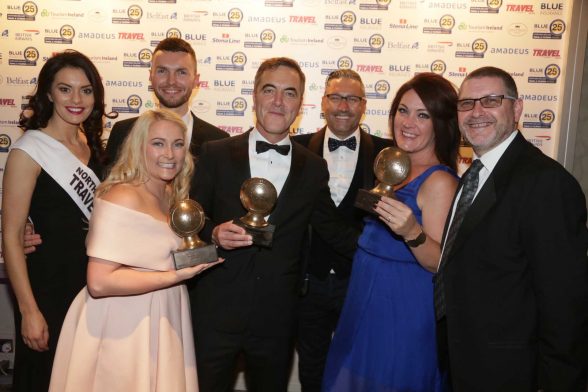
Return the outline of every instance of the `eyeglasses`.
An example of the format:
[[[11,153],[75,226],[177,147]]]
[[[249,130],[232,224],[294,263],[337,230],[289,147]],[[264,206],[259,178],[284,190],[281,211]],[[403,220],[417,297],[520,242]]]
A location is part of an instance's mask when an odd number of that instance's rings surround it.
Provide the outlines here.
[[[517,98],[505,95],[490,95],[475,99],[463,99],[457,101],[457,111],[469,111],[473,109],[476,101],[479,101],[482,107],[487,108],[496,108],[501,106],[503,99],[517,100]]]
[[[331,103],[335,105],[339,105],[342,101],[346,101],[347,102],[349,106],[356,106],[360,104],[365,98],[363,97],[351,95],[347,96],[343,96],[338,94],[326,94],[325,96],[329,101]]]

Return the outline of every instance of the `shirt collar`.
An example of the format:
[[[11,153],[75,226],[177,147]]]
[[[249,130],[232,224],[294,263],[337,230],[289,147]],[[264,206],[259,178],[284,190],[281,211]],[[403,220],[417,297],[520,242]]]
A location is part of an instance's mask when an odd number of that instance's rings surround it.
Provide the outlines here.
[[[473,159],[480,159],[485,168],[491,173],[503,154],[519,132],[518,130],[514,130],[506,139],[489,151],[485,153],[481,156],[477,156],[474,151]]]

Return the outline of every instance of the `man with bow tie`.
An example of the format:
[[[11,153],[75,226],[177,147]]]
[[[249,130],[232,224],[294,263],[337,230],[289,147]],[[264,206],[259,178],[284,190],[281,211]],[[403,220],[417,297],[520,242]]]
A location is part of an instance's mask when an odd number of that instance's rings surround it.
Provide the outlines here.
[[[341,221],[331,198],[328,184],[329,178],[326,162],[289,138],[290,127],[298,115],[304,94],[305,77],[297,62],[288,58],[269,58],[261,64],[255,76],[253,99],[257,125],[246,133],[227,139],[205,143],[202,147],[191,194],[202,206],[208,218],[200,237],[218,245],[219,256],[225,258],[223,265],[200,275],[191,294],[199,384],[202,391],[231,391],[238,357],[243,355],[249,391],[286,391],[292,357],[302,252],[309,223],[319,232],[322,238],[350,260],[356,248],[358,232]],[[270,181],[277,189],[278,199],[267,220],[275,227],[271,248],[253,245],[251,236],[232,221],[246,214],[239,196],[241,184],[250,177],[261,177]]]
[[[371,135],[361,129],[360,122],[366,109],[365,87],[359,74],[349,68],[332,71],[327,77],[321,106],[327,125],[316,133],[294,136],[293,140],[302,144],[326,160],[330,176],[329,185],[332,199],[341,217],[349,225],[361,231],[365,212],[353,206],[357,191],[361,188],[371,189],[374,185],[373,162],[376,155],[384,148],[392,145],[392,141]],[[299,377],[304,392],[320,391],[322,377],[331,337],[335,329],[344,300],[351,270],[351,262],[339,254],[313,229],[311,235],[310,248],[306,262],[304,294],[300,306],[297,346],[299,357]]]

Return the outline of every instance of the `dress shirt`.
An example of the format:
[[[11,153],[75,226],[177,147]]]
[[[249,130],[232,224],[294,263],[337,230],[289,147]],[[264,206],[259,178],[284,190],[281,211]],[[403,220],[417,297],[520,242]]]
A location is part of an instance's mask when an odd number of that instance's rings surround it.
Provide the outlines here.
[[[484,166],[480,171],[478,175],[478,185],[472,204],[475,200],[475,199],[497,164],[499,160],[516,136],[519,131],[515,130],[502,142],[491,150],[479,157],[474,153],[472,160],[479,159]],[[455,213],[455,208],[461,196],[461,189],[459,189],[458,194],[453,203],[450,220],[448,227],[450,227],[452,221]],[[445,242],[443,244],[442,252],[445,247]]]
[[[248,147],[251,177],[259,177],[264,178],[271,182],[276,189],[278,195],[280,194],[290,170],[292,153],[292,150],[290,138],[287,136],[276,144],[279,145],[290,145],[290,150],[287,155],[282,155],[275,150],[271,149],[263,153],[256,153],[256,142],[261,141],[270,142],[261,135],[257,129],[253,129],[249,136],[249,145]]]
[[[348,191],[354,175],[359,155],[360,133],[359,128],[345,139],[338,138],[327,126],[325,134],[325,141],[323,145],[323,156],[327,163],[329,174],[329,186],[331,193],[331,198],[337,207],[344,198]],[[355,151],[345,147],[340,147],[333,151],[329,151],[327,140],[331,137],[340,140],[345,140],[355,136],[357,143]]]
[[[188,110],[186,114],[185,114],[181,117],[187,128],[186,137],[187,146],[189,147],[190,143],[192,139],[193,125],[194,120],[192,114],[190,110]]]

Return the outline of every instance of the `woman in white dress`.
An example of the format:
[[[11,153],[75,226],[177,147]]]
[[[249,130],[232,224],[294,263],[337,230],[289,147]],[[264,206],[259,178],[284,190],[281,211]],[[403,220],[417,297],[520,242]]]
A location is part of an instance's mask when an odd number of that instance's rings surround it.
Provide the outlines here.
[[[181,240],[171,230],[167,222],[169,208],[176,202],[187,197],[194,163],[185,145],[186,126],[179,117],[168,111],[159,110],[145,112],[136,122],[107,178],[97,189],[87,242],[87,250],[89,258],[87,287],[80,292],[70,308],[62,329],[53,368],[50,391],[171,391],[198,391],[189,301],[184,281],[221,261],[175,270],[170,252],[180,246]]]

